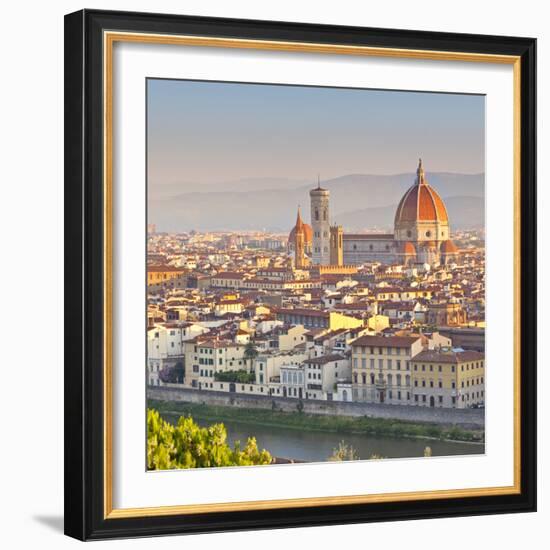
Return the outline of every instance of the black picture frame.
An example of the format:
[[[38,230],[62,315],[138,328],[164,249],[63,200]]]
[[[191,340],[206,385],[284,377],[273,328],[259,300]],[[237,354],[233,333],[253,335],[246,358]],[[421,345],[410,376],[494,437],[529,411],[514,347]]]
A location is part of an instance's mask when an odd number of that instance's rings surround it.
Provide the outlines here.
[[[536,39],[525,38],[260,21],[142,13],[84,10],[65,16],[65,404],[65,534],[81,540],[306,526],[535,511],[536,503],[536,165]],[[104,296],[103,121],[103,30],[329,44],[422,50],[511,55],[520,57],[521,72],[520,187],[521,237],[520,293],[521,353],[520,357],[521,489],[519,494],[376,503],[142,517],[104,518],[104,385],[103,372]]]

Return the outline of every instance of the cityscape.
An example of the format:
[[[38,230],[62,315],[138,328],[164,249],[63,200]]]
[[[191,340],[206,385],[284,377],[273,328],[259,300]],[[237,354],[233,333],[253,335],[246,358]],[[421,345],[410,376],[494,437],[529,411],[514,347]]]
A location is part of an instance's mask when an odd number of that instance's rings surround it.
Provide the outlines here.
[[[444,200],[431,182],[422,159],[418,159],[398,202],[383,224],[371,222],[366,214],[360,226],[340,213],[342,196],[333,180],[328,185],[318,176],[292,190],[281,185],[276,200],[287,207],[276,229],[164,229],[156,207],[147,227],[147,332],[148,469],[154,469],[463,455],[484,453],[485,365],[485,244],[483,223],[454,225]],[[357,207],[369,198],[357,196]],[[219,208],[232,212],[230,203]],[[296,220],[285,227],[285,218]]]

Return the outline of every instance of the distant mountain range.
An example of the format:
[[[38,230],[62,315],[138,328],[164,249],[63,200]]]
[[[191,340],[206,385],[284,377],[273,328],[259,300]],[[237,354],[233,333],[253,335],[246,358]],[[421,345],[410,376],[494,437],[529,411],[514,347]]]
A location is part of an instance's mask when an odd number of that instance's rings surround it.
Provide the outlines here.
[[[309,190],[317,184],[301,180],[270,178],[249,179],[208,184],[180,183],[182,184],[149,185],[149,223],[155,223],[159,231],[218,230],[240,230],[263,229],[271,231],[289,231],[295,221],[297,206],[301,205],[304,220],[309,222]],[[397,205],[404,192],[414,182],[415,174],[407,173],[387,176],[354,174],[323,181],[322,186],[331,192],[331,217],[333,222],[343,225],[346,230],[378,229],[391,230]],[[448,210],[452,229],[482,227],[484,223],[484,174],[439,173],[427,173],[427,179],[444,200]]]

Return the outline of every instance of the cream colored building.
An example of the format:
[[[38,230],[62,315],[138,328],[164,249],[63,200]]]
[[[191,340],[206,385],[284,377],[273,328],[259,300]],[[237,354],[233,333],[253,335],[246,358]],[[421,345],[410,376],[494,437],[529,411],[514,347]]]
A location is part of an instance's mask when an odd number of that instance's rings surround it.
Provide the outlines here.
[[[412,395],[411,404],[420,406],[433,407],[462,408],[476,407],[485,404],[485,391],[484,376],[485,366],[484,354],[476,351],[449,351],[438,351],[432,350],[424,351],[416,356],[411,362],[412,368]]]
[[[352,375],[353,401],[376,403],[401,404],[409,404],[411,397],[411,359],[422,351],[422,338],[418,336],[375,336],[365,335],[351,342],[352,352]]]

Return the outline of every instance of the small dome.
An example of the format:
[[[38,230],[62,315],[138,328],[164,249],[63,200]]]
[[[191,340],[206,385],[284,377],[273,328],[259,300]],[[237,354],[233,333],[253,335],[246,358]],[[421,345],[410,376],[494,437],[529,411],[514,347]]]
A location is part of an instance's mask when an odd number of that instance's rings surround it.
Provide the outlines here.
[[[397,226],[402,222],[431,221],[448,223],[448,216],[445,205],[436,191],[427,183],[421,161],[420,160],[417,172],[417,177],[414,185],[407,190],[400,202],[397,209],[395,219],[395,225]]]
[[[455,254],[459,251],[458,250],[457,246],[450,240],[445,240],[441,245],[441,249],[440,249],[442,254]]]
[[[406,241],[401,243],[400,249],[400,253],[402,254],[409,255],[416,255],[416,249],[413,243],[409,241]]]

